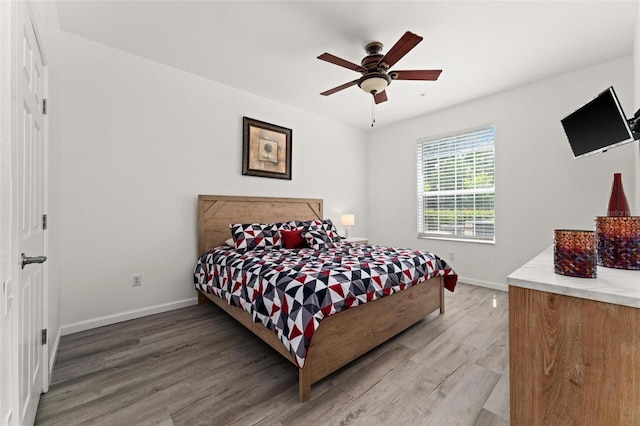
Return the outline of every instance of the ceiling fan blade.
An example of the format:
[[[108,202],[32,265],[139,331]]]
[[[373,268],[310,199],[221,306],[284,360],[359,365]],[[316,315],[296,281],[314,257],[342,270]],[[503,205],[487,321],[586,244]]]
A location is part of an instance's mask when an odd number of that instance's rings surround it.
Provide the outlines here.
[[[317,58],[331,63],[337,65],[359,72],[366,72],[366,69],[361,66],[328,53],[324,53],[317,57]]]
[[[379,64],[384,63],[390,68],[404,56],[420,42],[424,39],[420,36],[415,34],[407,31],[385,55],[379,62]]]
[[[359,80],[355,80],[344,84],[328,90],[319,94],[326,96],[327,96],[347,88],[352,86],[356,84]]]
[[[433,81],[437,80],[443,70],[402,70],[400,71],[393,71],[389,72],[389,76],[390,74],[394,80],[426,80]]]
[[[384,102],[388,100],[386,93],[386,90],[379,93],[376,93],[374,96],[375,104],[378,104]]]

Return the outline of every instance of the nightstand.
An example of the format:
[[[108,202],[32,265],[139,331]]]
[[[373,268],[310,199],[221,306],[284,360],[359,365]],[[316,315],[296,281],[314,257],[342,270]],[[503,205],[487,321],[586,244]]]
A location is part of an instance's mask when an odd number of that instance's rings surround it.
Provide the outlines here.
[[[350,237],[343,240],[350,243],[363,244],[368,244],[368,239],[363,237]]]

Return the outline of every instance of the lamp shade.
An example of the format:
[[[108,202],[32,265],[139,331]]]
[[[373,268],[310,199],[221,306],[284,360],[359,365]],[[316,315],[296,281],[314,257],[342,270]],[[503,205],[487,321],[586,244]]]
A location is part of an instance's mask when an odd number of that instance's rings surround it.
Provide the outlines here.
[[[341,225],[344,226],[354,226],[355,222],[355,218],[354,214],[345,214],[341,215]]]
[[[374,94],[374,95],[383,91],[384,91],[389,84],[391,80],[389,76],[385,74],[379,73],[370,73],[360,78],[358,84],[361,89],[367,93]]]

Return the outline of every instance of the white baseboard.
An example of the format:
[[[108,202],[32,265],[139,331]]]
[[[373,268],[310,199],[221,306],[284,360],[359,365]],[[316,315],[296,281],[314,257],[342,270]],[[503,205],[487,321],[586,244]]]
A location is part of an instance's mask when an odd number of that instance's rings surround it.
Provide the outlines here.
[[[66,335],[78,332],[100,327],[138,318],[154,314],[173,310],[197,304],[197,297],[154,306],[128,311],[111,315],[69,324],[61,326],[61,335]]]
[[[508,291],[508,286],[505,284],[496,283],[492,282],[474,279],[462,277],[458,277],[458,281],[462,283],[474,285],[502,291]]]
[[[195,297],[178,301],[124,312],[88,320],[65,325],[62,326],[55,343],[54,350],[50,359],[50,364],[49,368],[52,372],[57,353],[60,337],[65,335],[109,325],[154,314],[173,310],[197,304],[197,298]],[[484,287],[502,291],[508,291],[507,285],[463,277],[459,277],[458,282]]]
[[[49,367],[48,365],[49,371],[49,378],[51,379],[53,375],[53,371],[55,364],[55,363],[57,356],[60,340],[61,338],[62,328],[59,328],[53,346],[51,353],[50,351],[49,362]]]

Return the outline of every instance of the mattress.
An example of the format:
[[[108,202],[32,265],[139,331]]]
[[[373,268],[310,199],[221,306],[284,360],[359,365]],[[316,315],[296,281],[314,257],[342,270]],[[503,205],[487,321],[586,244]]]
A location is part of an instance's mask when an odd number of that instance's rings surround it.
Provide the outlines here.
[[[446,289],[454,291],[457,278],[455,271],[442,259],[432,253],[416,250],[340,242],[331,247],[317,250],[312,248],[288,249],[280,247],[272,247],[249,250],[238,250],[225,246],[209,250],[197,262],[194,272],[194,281],[196,289],[219,297],[251,314],[254,321],[274,331],[300,367],[304,366],[307,351],[314,333],[323,318],[408,288],[432,277],[443,275]]]

